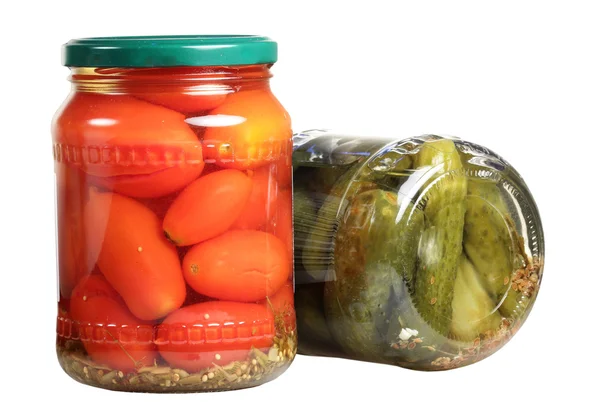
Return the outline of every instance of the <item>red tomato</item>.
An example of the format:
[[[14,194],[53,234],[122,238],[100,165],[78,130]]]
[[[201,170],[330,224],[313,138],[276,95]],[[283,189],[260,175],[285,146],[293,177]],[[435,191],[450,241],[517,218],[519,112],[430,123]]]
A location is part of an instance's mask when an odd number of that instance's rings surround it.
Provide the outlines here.
[[[85,176],[80,170],[61,163],[56,163],[57,191],[57,219],[58,251],[58,270],[61,297],[68,298],[79,280],[91,270],[93,263],[88,263],[86,252],[83,216],[84,203],[87,196],[87,188],[85,184]]]
[[[194,246],[185,256],[183,262],[183,273],[188,284],[199,293],[217,299],[244,302],[255,302],[273,294],[285,283],[290,272],[288,252],[282,241],[270,234],[258,231],[244,230],[231,230],[217,237]]]
[[[95,183],[114,191],[134,197],[159,197],[180,190],[200,175],[204,164],[201,145],[194,133],[185,122],[185,116],[178,112],[124,95],[112,95],[78,92],[72,97],[54,123],[53,127],[56,155],[61,161],[77,165],[94,178]]]
[[[230,228],[242,211],[250,195],[252,188],[252,182],[245,173],[235,170],[221,170],[199,178],[182,191],[169,208],[163,222],[164,231],[171,241],[179,246],[192,245],[214,237],[224,232]]]
[[[140,367],[153,365],[158,355],[153,340],[153,325],[135,318],[129,311],[117,293],[101,275],[86,275],[73,291],[71,299],[71,314],[74,321],[78,324],[79,336],[88,354],[94,361],[112,368],[127,371],[134,370]]]
[[[214,86],[208,86],[205,88],[189,92],[185,90],[173,91],[171,86],[168,90],[153,92],[148,92],[134,95],[135,97],[145,101],[163,106],[185,114],[200,112],[214,109],[225,101],[227,94],[214,89]]]
[[[205,127],[202,138],[205,159],[215,160],[222,167],[241,169],[253,169],[278,160],[287,150],[291,137],[291,121],[288,114],[270,90],[250,90],[230,94],[222,105],[210,112],[210,116],[231,116],[232,124],[227,126]]]
[[[252,191],[241,213],[231,228],[240,229],[260,229],[267,221],[269,216],[273,214],[275,210],[277,198],[277,183],[275,177],[275,169],[270,166],[265,166],[253,171],[249,169],[248,173],[252,180]]]
[[[130,87],[131,94],[137,98],[175,110],[182,113],[193,113],[207,111],[215,108],[222,103],[231,91],[230,87],[209,79],[214,77],[215,67],[158,67],[156,68],[132,68],[124,70],[117,69],[119,73],[137,81]],[[110,73],[105,69],[101,69],[102,73]]]
[[[161,355],[172,367],[182,368],[188,371],[193,372],[209,367],[214,363],[218,365],[225,365],[233,361],[242,361],[246,359],[250,350],[254,348],[265,351],[272,345],[275,331],[273,314],[263,305],[220,301],[213,301],[193,305],[182,308],[168,316],[158,328],[156,341]]]
[[[296,330],[296,316],[294,306],[294,292],[292,282],[288,282],[281,287],[274,295],[265,300],[258,302],[258,304],[265,305],[274,313],[275,318],[281,317],[287,332]]]
[[[68,312],[70,307],[70,295],[67,297],[60,297],[60,299],[58,301],[58,305],[59,313]]]
[[[286,150],[282,156],[276,164],[275,169],[276,178],[279,186],[281,189],[290,188],[292,185],[292,141],[290,140],[287,146]]]
[[[87,274],[78,284],[76,290],[74,290],[71,296],[71,299],[78,299],[83,301],[84,303],[88,298],[97,297],[103,297],[115,300],[122,300],[117,291],[109,284],[104,276],[100,274]],[[81,304],[79,301],[76,305]],[[85,299],[79,299],[85,297]]]
[[[182,189],[189,183],[196,179],[202,173],[202,167],[171,167],[167,169],[143,175],[104,177],[90,176],[89,181],[95,185],[132,197],[139,198],[159,198]]]
[[[97,257],[97,265],[108,281],[122,297],[132,313],[140,319],[149,320],[161,318],[181,306],[185,298],[186,290],[178,255],[174,246],[164,237],[160,222],[154,213],[139,202],[117,194],[109,193],[101,193],[93,189],[90,193],[90,198],[85,210],[86,234],[90,252]]]
[[[273,234],[282,241],[285,246],[288,253],[290,267],[293,266],[293,232],[292,228],[293,224],[292,207],[292,197],[291,190],[287,189],[279,193],[276,204],[270,224],[267,228],[268,232]]]

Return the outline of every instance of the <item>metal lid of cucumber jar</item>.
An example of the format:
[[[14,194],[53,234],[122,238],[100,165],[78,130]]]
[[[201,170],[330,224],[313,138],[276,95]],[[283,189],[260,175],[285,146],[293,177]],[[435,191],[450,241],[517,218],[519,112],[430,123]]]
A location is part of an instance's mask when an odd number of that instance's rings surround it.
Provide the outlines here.
[[[424,136],[405,139],[352,136],[316,130],[295,135],[294,143],[294,199],[296,302],[299,338],[299,353],[343,357],[390,364],[421,370],[444,370],[471,364],[492,354],[511,338],[529,314],[539,289],[544,261],[544,245],[541,221],[533,198],[522,178],[508,162],[486,148],[455,138]]]

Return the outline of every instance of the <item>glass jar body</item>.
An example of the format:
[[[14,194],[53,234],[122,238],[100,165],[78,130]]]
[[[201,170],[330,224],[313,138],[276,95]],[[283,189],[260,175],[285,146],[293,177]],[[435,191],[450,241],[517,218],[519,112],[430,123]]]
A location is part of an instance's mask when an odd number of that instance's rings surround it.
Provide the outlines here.
[[[427,136],[405,139],[345,135],[323,131],[310,131],[294,136],[294,214],[296,297],[300,354],[344,357],[423,370],[443,370],[467,365],[491,355],[509,340],[525,320],[537,295],[543,267],[544,246],[541,222],[533,199],[521,177],[506,161],[487,149],[458,139]]]
[[[59,290],[57,348],[60,363],[69,375],[84,383],[116,390],[162,392],[227,390],[255,386],[276,377],[288,367],[296,352],[295,314],[293,304],[291,170],[291,126],[288,114],[269,89],[269,65],[222,67],[130,68],[72,68],[73,91],[53,120],[53,142],[57,188],[57,223]]]

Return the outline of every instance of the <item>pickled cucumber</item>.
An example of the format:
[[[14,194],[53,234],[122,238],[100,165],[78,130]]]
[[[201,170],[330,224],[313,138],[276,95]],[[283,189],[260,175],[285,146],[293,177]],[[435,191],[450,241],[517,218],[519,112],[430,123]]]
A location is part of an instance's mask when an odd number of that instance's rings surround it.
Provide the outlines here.
[[[294,188],[300,189],[306,193],[309,193],[311,197],[316,204],[317,208],[321,206],[317,199],[324,199],[331,191],[331,190],[337,181],[348,169],[343,167],[335,167],[299,167],[294,174]]]
[[[506,289],[514,268],[513,255],[514,248],[509,229],[506,224],[505,217],[508,213],[506,205],[501,197],[499,190],[494,182],[488,182],[477,179],[471,179],[468,186],[468,196],[466,202],[465,226],[464,231],[464,248],[466,254],[480,274],[484,277],[488,291],[499,301]]]
[[[315,223],[316,215],[315,205],[310,196],[303,188],[295,186],[293,196],[293,211],[294,233],[294,257],[295,275],[296,283],[306,283],[310,281],[310,276],[307,275],[302,264],[302,251],[307,237]]]
[[[307,280],[313,282],[326,280],[329,267],[333,260],[333,246],[337,221],[337,213],[341,202],[341,198],[330,195],[319,210],[313,223],[312,227],[301,228],[295,229],[295,237],[304,238],[303,247],[301,251],[302,263],[307,275],[310,279]],[[301,230],[308,230],[308,232],[301,232]]]
[[[452,321],[450,330],[450,334],[453,339],[465,341],[471,341],[478,337],[483,332],[496,330],[500,325],[502,318],[495,308],[495,301],[490,298],[485,286],[485,280],[465,255],[461,255],[457,275],[454,287],[454,294],[452,304]]]
[[[467,180],[459,153],[452,141],[445,139],[426,141],[416,156],[415,166],[421,177],[419,183],[422,193],[420,199],[426,201],[424,209],[426,215],[431,221],[445,206],[457,203],[463,203],[467,192]]]
[[[356,195],[342,216],[336,236],[335,251],[334,280],[326,283],[325,290],[325,311],[330,330],[337,341],[347,353],[358,357],[371,359],[381,357],[387,344],[386,338],[392,310],[398,300],[395,294],[405,282],[411,285],[416,269],[418,239],[423,229],[424,219],[423,213],[410,202],[404,202],[394,193],[374,188]],[[388,265],[393,271],[380,271],[378,265]]]
[[[462,253],[463,230],[466,207],[465,201],[467,190],[467,181],[458,152],[451,140],[435,140],[425,142],[416,159],[417,167],[427,170],[425,177],[429,180],[420,197],[426,218],[425,228],[421,236],[418,255],[419,259],[413,301],[420,314],[431,327],[444,336],[449,334],[452,316],[453,289],[458,270],[459,259]]]
[[[522,269],[527,265],[527,259],[518,244],[514,227],[510,220],[509,210],[495,182],[472,178],[468,186],[467,209],[465,217],[464,246],[465,253],[485,280],[486,288],[496,302],[500,303],[500,311],[502,315],[511,318],[519,317],[528,305],[529,298],[511,287],[513,276],[517,270]]]
[[[394,305],[389,303],[396,301],[394,292],[402,282],[401,276],[394,270],[385,272],[378,270],[378,263],[367,265],[359,279],[344,278],[340,277],[336,281],[326,283],[325,290],[325,311],[329,328],[337,343],[341,346],[345,353],[356,358],[373,361],[383,361],[387,342],[386,338],[391,315]]]
[[[462,241],[465,207],[464,202],[447,206],[437,214],[433,221],[428,221],[427,226],[422,235],[419,250],[419,264],[416,279],[415,291],[413,299],[420,314],[433,328],[443,335],[448,334],[452,317],[452,308],[453,290],[458,268],[459,258],[462,253]]]
[[[355,173],[351,170],[340,178],[337,184],[332,188],[330,193],[326,198],[319,210],[316,219],[305,240],[302,252],[302,263],[307,273],[314,282],[324,281],[328,280],[328,273],[334,261],[334,246],[337,229],[339,223],[338,218],[339,211],[343,209],[354,196],[360,192],[374,188],[375,183],[367,181],[358,181],[352,180]]]
[[[540,275],[542,265],[538,259],[532,260],[526,257],[524,251],[517,256],[523,257],[523,262],[516,265],[520,266],[512,275],[511,281],[507,288],[507,292],[502,296],[502,300],[499,309],[502,315],[510,319],[519,319],[525,314],[530,304],[535,298],[539,287]],[[521,245],[518,250],[523,250]]]
[[[370,160],[366,166],[366,168],[371,175],[370,177],[377,182],[379,188],[395,191],[401,184],[406,181],[412,172],[409,170],[412,166],[412,157],[404,153],[399,153],[392,148]]]
[[[387,362],[409,368],[420,369],[425,368],[428,361],[439,355],[436,349],[442,347],[447,344],[447,337],[435,331],[419,313],[415,307],[406,283],[397,283],[393,284],[393,297],[390,301],[391,312],[389,317],[390,323],[386,339],[387,347],[384,351]],[[385,273],[389,271],[395,272],[394,268],[384,264],[377,264],[378,273]]]
[[[433,139],[424,142],[420,150],[416,155],[415,164],[416,167],[435,167],[437,172],[440,174],[453,170],[463,169],[461,157],[453,141],[448,139]]]
[[[294,302],[297,318],[297,327],[299,339],[299,353],[310,355],[318,355],[330,353],[334,350],[333,338],[330,333],[324,314],[323,291],[324,287],[324,283],[313,283],[309,284],[300,284],[296,286]]]

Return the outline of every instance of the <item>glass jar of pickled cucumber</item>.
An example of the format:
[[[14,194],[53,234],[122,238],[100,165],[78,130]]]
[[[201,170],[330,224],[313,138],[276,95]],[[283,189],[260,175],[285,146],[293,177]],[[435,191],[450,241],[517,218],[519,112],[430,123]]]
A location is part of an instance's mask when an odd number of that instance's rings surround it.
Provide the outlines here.
[[[294,136],[294,210],[296,301],[300,353],[325,356],[338,356],[423,370],[444,370],[471,364],[492,354],[511,338],[528,316],[539,289],[544,261],[544,237],[536,205],[523,179],[506,161],[486,148],[456,138],[427,136],[404,139],[355,136],[316,130]]]
[[[288,367],[296,352],[296,338],[292,266],[291,124],[289,115],[270,90],[270,68],[277,58],[276,42],[262,36],[187,36],[99,38],[72,40],[64,46],[63,61],[71,70],[72,92],[54,118],[52,130],[57,188],[57,223],[59,287],[57,349],[60,364],[71,377],[86,384],[115,390],[154,392],[216,391],[256,386],[275,378]]]

